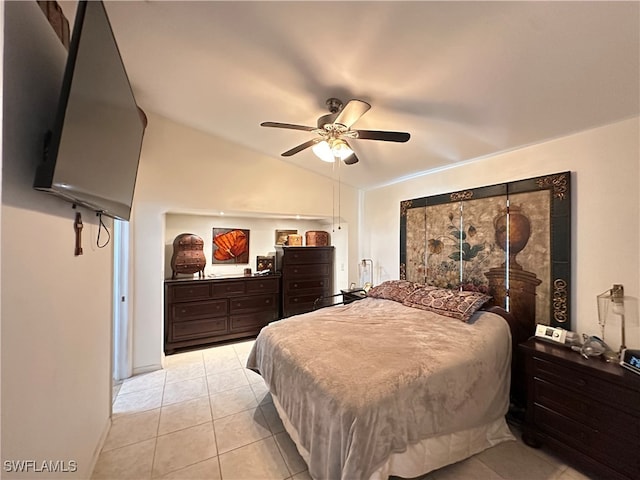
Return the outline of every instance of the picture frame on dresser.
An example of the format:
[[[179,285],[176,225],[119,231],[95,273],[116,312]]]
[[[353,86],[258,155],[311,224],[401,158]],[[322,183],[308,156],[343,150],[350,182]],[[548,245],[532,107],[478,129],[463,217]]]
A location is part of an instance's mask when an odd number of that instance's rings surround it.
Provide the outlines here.
[[[275,232],[275,241],[274,245],[284,245],[287,240],[288,235],[293,234],[297,234],[299,230],[295,229],[291,229],[287,230],[276,229]]]

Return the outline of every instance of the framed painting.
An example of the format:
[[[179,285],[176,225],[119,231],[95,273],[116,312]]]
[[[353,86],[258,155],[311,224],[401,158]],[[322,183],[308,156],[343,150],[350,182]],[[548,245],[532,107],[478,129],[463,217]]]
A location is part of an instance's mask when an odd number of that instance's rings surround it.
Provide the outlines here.
[[[494,303],[529,321],[567,329],[571,328],[569,315],[571,222],[570,171],[557,174],[403,201],[400,210],[400,278],[416,282],[447,288],[478,291],[492,295]]]
[[[288,235],[292,234],[296,234],[299,232],[296,230],[275,230],[275,245],[284,245],[287,239]]]
[[[213,247],[212,264],[245,264],[249,263],[250,230],[246,229],[213,228]]]

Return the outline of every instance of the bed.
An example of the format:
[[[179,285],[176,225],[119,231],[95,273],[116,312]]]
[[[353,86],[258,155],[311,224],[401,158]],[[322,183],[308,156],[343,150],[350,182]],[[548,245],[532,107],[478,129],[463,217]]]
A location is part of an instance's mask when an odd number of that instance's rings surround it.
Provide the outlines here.
[[[516,320],[501,309],[478,310],[490,297],[427,287],[404,281],[391,281],[373,289],[367,298],[346,305],[332,306],[271,323],[261,331],[248,357],[247,367],[263,376],[283,424],[308,466],[313,479],[385,479],[392,475],[411,478],[461,460],[499,443],[513,438],[504,418],[508,408],[513,339],[521,334]]]

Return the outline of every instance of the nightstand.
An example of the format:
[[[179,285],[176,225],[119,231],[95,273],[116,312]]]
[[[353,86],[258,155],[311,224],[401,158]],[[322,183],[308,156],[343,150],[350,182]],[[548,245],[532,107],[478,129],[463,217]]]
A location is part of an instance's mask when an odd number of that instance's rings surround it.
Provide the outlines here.
[[[352,302],[366,298],[366,291],[361,288],[354,288],[352,289],[341,289],[341,293],[343,297],[343,303],[346,304],[352,303]]]
[[[568,458],[608,479],[626,479],[637,478],[640,471],[640,376],[624,369],[617,364],[607,363],[599,358],[584,359],[580,354],[562,346],[557,346],[532,339],[519,346],[525,357],[525,367],[527,382],[527,405],[526,418],[523,428],[523,439],[528,445],[536,447],[543,443],[555,452]]]

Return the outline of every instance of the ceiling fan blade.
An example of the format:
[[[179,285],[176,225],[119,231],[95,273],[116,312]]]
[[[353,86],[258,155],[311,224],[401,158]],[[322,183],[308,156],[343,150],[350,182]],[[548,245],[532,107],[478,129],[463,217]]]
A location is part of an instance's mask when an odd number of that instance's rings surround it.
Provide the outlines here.
[[[410,134],[405,132],[384,131],[368,130],[355,130],[358,134],[357,139],[379,140],[383,141],[402,142],[407,142],[410,138]]]
[[[353,153],[342,161],[346,164],[344,165],[352,165],[356,163],[358,163],[359,160],[355,153],[355,152],[351,146],[345,140],[345,143]]]
[[[366,102],[356,99],[352,99],[345,105],[336,118],[334,122],[345,126],[349,128],[365,113],[371,108],[371,105]]]
[[[317,129],[313,127],[300,125],[284,123],[272,122],[263,122],[260,126],[267,127],[271,127],[289,129],[308,131],[312,131]]]
[[[353,154],[348,157],[344,160],[342,161],[347,165],[354,165],[352,164],[358,163],[359,160],[355,153],[355,151]]]
[[[291,156],[320,142],[324,140],[320,137],[319,137],[308,141],[293,148],[281,154],[282,156],[287,157]]]

